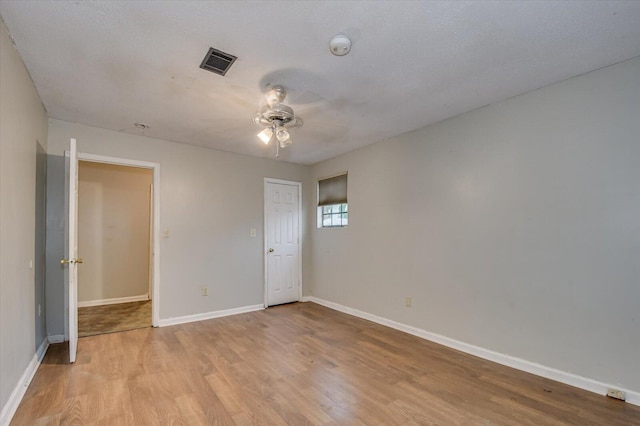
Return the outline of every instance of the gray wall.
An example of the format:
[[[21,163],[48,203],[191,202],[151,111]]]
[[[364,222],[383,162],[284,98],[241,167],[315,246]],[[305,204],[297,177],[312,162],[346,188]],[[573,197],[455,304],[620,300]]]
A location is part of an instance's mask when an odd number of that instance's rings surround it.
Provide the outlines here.
[[[47,123],[46,112],[31,80],[29,74],[11,40],[4,24],[0,19],[0,120],[0,254],[0,346],[0,410],[4,407],[22,375],[33,358],[36,351],[35,319],[36,313],[34,309],[35,291],[34,269],[28,265],[35,260],[36,180],[36,147],[39,142],[47,149]]]
[[[303,203],[307,204],[309,189],[309,167],[279,161],[251,157],[140,136],[111,131],[50,119],[49,124],[49,154],[62,156],[71,137],[77,138],[79,152],[156,162],[161,164],[161,187],[160,210],[161,228],[169,230],[169,238],[161,239],[160,314],[161,319],[258,304],[263,303],[263,178],[268,177],[303,182]],[[64,321],[64,301],[52,301],[48,305],[48,331],[52,334],[62,334]],[[48,293],[64,294],[63,281],[58,277],[48,280]],[[62,212],[51,201],[50,206],[49,225],[57,227],[61,220]],[[303,255],[303,290],[308,279],[309,257]],[[202,286],[209,286],[209,296],[201,296]],[[250,228],[257,228],[257,238],[250,238]],[[53,187],[55,178],[50,175],[49,185]],[[303,254],[308,248],[306,241],[303,245]]]
[[[36,186],[35,197],[35,231],[34,280],[34,294],[35,342],[36,348],[42,343],[46,336],[45,274],[46,268],[46,190],[47,168],[47,155],[45,150],[38,141],[36,144],[36,171],[35,182]]]
[[[355,151],[312,167],[314,179],[347,170],[349,174],[349,227],[344,229],[312,229],[312,295],[468,343],[640,392],[640,194],[640,60],[635,59],[492,105],[384,142]],[[405,297],[413,297],[413,308],[404,307]]]
[[[64,336],[65,326],[64,319],[65,300],[64,277],[64,269],[60,264],[60,260],[65,258],[65,220],[64,216],[65,208],[65,156],[49,154],[47,160],[47,204],[46,215],[47,219],[46,232],[46,286],[45,290],[46,308],[46,326],[48,335],[54,335],[58,340]]]

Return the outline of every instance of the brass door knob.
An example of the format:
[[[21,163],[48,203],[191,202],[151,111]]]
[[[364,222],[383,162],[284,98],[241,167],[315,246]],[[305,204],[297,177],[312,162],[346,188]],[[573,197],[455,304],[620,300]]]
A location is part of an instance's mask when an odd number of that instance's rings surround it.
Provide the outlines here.
[[[79,259],[62,259],[60,262],[61,265],[77,263],[83,263],[83,259],[81,258],[77,258]]]

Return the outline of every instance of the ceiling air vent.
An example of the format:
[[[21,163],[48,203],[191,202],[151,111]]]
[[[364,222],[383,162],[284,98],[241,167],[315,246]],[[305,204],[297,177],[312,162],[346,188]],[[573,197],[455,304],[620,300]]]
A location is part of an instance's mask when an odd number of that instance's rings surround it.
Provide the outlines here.
[[[203,61],[200,66],[200,68],[207,70],[220,75],[224,76],[234,62],[237,58],[237,57],[213,48],[210,48]]]

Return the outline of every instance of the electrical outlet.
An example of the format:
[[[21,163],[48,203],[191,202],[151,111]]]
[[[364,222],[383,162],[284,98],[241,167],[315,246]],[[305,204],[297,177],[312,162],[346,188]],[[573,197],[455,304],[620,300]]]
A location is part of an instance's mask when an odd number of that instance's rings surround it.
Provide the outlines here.
[[[611,388],[607,389],[607,396],[613,398],[618,399],[624,401],[626,400],[626,397],[625,392],[617,389],[616,389]]]
[[[208,288],[206,287],[202,287],[202,296],[208,296]]]
[[[405,300],[405,306],[407,307],[411,307],[412,305],[412,298],[408,297],[406,297]]]
[[[252,238],[256,238],[257,232],[256,228],[251,228],[250,231],[250,237]]]

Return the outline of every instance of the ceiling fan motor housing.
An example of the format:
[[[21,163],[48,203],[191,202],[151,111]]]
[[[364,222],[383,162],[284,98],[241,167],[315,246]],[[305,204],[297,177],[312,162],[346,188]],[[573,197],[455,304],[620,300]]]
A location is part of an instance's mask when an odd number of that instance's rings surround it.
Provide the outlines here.
[[[273,120],[278,120],[282,122],[282,124],[287,124],[295,119],[294,113],[292,108],[288,106],[280,104],[277,104],[270,108],[265,108],[261,113],[261,117],[269,123],[275,121]]]
[[[266,126],[271,126],[276,122],[281,125],[289,127],[297,127],[302,125],[302,120],[296,117],[292,108],[281,103],[286,98],[286,93],[281,86],[275,86],[265,95],[268,105],[262,108],[254,118],[254,123]]]
[[[286,93],[285,89],[281,86],[273,86],[270,90],[265,93],[265,98],[269,107],[272,107],[283,102],[286,97]]]

